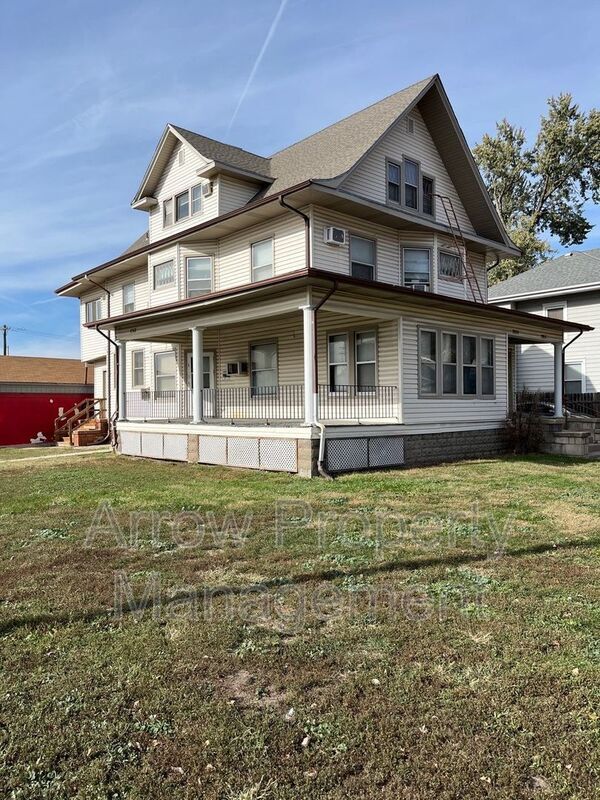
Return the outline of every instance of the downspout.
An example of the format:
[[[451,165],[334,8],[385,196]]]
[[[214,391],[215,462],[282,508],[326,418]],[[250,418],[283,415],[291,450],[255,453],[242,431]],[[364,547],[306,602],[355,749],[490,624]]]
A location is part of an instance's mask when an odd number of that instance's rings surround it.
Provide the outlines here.
[[[318,394],[318,331],[317,314],[320,309],[330,298],[338,288],[338,284],[337,280],[333,280],[332,286],[328,293],[318,302],[314,309],[314,336],[315,346],[313,367],[314,375],[314,384],[317,388]],[[326,429],[324,424],[315,418],[315,423],[320,432],[319,449],[317,464],[317,470],[321,477],[333,481],[333,477],[324,467]]]
[[[108,355],[107,362],[107,367],[110,362],[110,347],[112,344],[115,348],[116,366],[116,406],[115,413],[118,413],[119,407],[119,349],[116,342],[107,334],[100,329],[99,325],[96,325],[94,329],[107,340],[107,351]],[[107,368],[108,397],[107,402],[108,433],[106,438],[110,438],[111,434],[111,407],[110,398],[111,394],[110,375],[110,370]],[[113,446],[116,446],[116,439]]]
[[[563,399],[563,412],[565,419],[565,428],[568,428],[568,419],[566,406],[565,379],[565,350],[578,339],[582,335],[584,331],[582,329],[579,333],[563,346],[562,351],[562,376],[563,382],[561,387]]]
[[[107,416],[110,422],[112,409],[111,396],[111,389],[112,383],[110,349],[110,344],[107,344],[107,351]],[[106,293],[107,297],[107,318],[111,317],[111,293],[107,288],[89,277],[86,272],[84,279],[93,284]],[[115,344],[110,338],[100,331],[96,325],[96,331],[100,332],[108,342]],[[118,363],[117,365],[116,395],[118,404]],[[117,357],[118,359],[118,350]]]
[[[327,302],[338,287],[337,280],[334,280],[331,288],[327,294],[320,300],[314,308],[314,337],[315,345],[313,365],[313,386],[315,386],[318,395],[318,331],[317,314],[321,307]],[[282,195],[279,199],[282,207],[297,214],[303,218],[305,224],[306,254],[306,267],[309,274],[312,268],[311,247],[311,221],[309,216],[303,212],[285,202],[286,195]],[[325,440],[326,427],[323,423],[316,419],[314,424],[319,428],[320,434],[318,459],[317,462],[317,471],[323,477],[329,480],[333,480],[333,478],[327,471],[324,466]]]

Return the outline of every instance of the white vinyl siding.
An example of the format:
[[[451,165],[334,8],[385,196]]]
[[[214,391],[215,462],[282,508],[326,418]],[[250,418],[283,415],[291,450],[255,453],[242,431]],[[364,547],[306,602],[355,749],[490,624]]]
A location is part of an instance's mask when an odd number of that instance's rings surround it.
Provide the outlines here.
[[[466,232],[474,233],[473,227],[455,188],[449,176],[443,161],[435,146],[418,109],[414,109],[411,115],[414,120],[414,134],[408,134],[405,120],[399,120],[342,184],[342,190],[354,193],[383,204],[387,203],[388,197],[387,163],[391,161],[400,165],[405,157],[420,164],[421,174],[432,177],[435,181],[435,192],[450,197],[454,206],[461,228]],[[446,222],[446,217],[438,197],[435,197],[435,219],[439,222]]]
[[[242,207],[251,201],[256,195],[260,189],[260,184],[243,181],[229,176],[221,175],[219,179],[219,214],[224,214]]]
[[[515,302],[515,309],[547,317],[547,310],[561,305],[565,307],[565,314],[569,321],[582,323],[594,327],[593,331],[585,332],[565,350],[566,364],[582,365],[582,392],[600,392],[600,292],[585,292],[531,301]],[[517,389],[526,388],[533,391],[553,391],[553,349],[551,345],[539,344],[520,345],[516,348],[517,362]],[[565,343],[573,339],[575,334],[565,334]]]
[[[219,211],[218,202],[218,180],[213,182],[213,193],[208,197],[202,198],[200,211],[195,214],[188,213],[185,217],[176,220],[176,211],[175,204],[171,202],[169,224],[165,224],[164,215],[164,202],[169,200],[184,192],[188,192],[200,182],[196,171],[208,162],[190,146],[181,144],[176,146],[153,193],[159,203],[149,211],[149,240],[153,242],[165,237],[170,236],[218,215]],[[184,146],[186,154],[183,163],[179,162],[179,151]],[[191,201],[188,193],[188,208],[191,212]]]

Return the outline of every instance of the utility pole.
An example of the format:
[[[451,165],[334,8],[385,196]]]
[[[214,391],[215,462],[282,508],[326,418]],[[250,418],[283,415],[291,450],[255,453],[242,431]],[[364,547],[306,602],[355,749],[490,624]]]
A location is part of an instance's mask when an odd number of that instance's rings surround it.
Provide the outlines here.
[[[4,324],[1,329],[3,334],[3,355],[6,356],[8,355],[8,341],[7,336],[9,328],[6,324]]]

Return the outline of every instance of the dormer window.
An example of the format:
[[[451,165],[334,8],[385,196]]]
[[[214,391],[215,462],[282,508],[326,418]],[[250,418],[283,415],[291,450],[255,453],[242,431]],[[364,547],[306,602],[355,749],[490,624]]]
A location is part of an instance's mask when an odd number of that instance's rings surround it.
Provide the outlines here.
[[[202,209],[202,184],[197,184],[189,189],[163,201],[163,228],[200,213]]]
[[[202,184],[195,185],[191,189],[191,212],[193,216],[201,211],[202,197]]]

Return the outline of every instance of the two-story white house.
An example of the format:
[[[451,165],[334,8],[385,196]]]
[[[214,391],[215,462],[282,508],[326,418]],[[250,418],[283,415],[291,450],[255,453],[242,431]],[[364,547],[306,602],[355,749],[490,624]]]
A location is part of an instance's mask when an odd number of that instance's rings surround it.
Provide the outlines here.
[[[96,394],[106,398],[116,422],[119,449],[124,454],[296,472],[301,474],[421,463],[498,453],[503,447],[501,429],[508,411],[508,351],[511,343],[547,343],[553,347],[553,378],[560,396],[563,333],[587,328],[565,319],[540,317],[487,304],[486,264],[517,252],[492,205],[438,75],[411,86],[267,158],[168,124],[131,204],[148,215],[148,232],[120,256],[75,276],[56,292],[81,299],[82,360],[94,365]]]

